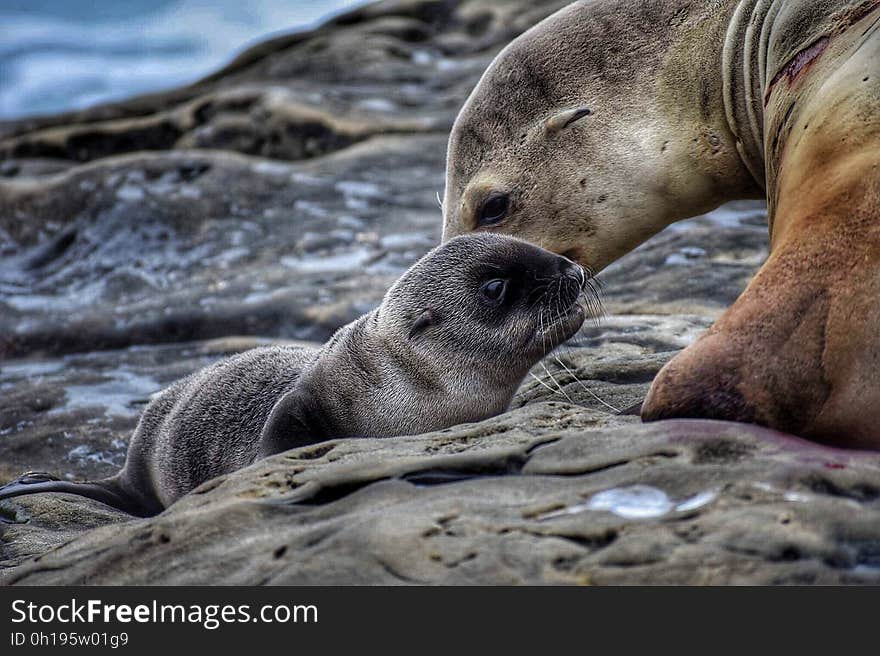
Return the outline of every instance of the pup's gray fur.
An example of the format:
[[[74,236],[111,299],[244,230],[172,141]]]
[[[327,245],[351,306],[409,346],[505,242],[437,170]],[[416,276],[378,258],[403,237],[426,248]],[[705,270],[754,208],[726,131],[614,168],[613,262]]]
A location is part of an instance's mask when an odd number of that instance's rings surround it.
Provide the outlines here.
[[[0,498],[45,491],[69,492],[95,498],[135,514],[154,515],[203,482],[248,465],[262,457],[322,440],[358,436],[381,437],[426,432],[503,413],[525,375],[541,358],[576,331],[584,320],[585,274],[576,263],[517,239],[495,235],[473,235],[452,240],[423,257],[388,291],[380,307],[343,327],[321,349],[275,346],[254,349],[207,367],[176,383],[157,396],[145,410],[131,440],[125,466],[117,475],[99,482],[71,483],[42,474],[28,474],[0,489]],[[505,280],[503,297],[497,303],[484,294],[487,281]]]

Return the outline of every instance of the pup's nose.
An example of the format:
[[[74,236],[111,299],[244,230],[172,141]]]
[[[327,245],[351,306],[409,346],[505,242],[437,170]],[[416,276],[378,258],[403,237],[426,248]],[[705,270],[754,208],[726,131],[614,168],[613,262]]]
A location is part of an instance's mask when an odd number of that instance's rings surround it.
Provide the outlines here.
[[[586,275],[583,267],[564,256],[558,256],[557,260],[558,274],[578,280],[582,287],[586,280]]]

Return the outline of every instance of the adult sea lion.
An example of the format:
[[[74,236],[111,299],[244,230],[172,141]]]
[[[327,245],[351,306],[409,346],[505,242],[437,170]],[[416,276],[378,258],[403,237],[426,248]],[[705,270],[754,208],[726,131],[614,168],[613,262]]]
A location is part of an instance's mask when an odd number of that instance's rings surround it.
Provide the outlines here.
[[[577,331],[596,296],[590,296],[585,274],[578,264],[518,239],[496,235],[472,235],[452,240],[428,253],[392,286],[377,309],[339,329],[321,349],[276,346],[254,349],[212,365],[176,383],[155,397],[146,408],[131,439],[124,468],[115,476],[95,482],[67,482],[42,473],[28,474],[0,488],[0,499],[38,492],[66,492],[90,497],[140,516],[154,515],[203,482],[248,465],[262,457],[322,440],[357,436],[380,437],[422,433],[503,413],[530,367]]]
[[[642,418],[702,417],[752,422],[841,446],[880,448],[880,267],[880,0],[587,0],[563,8],[512,42],[492,63],[460,112],[450,137],[444,211],[444,240],[470,231],[497,231],[515,235],[570,257],[595,273],[674,221],[705,212],[731,199],[767,196],[771,254],[746,290],[706,334],[667,364],[657,376],[642,409]]]

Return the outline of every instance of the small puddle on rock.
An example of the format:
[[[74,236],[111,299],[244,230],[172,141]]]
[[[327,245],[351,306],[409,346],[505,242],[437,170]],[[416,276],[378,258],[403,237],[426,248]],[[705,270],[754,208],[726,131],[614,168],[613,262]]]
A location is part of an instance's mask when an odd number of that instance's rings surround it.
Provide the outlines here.
[[[626,519],[646,519],[660,517],[672,512],[685,512],[697,509],[713,501],[718,495],[718,489],[711,489],[677,502],[673,500],[662,490],[647,485],[636,485],[626,487],[609,489],[594,494],[588,502],[574,505],[542,514],[537,517],[538,521],[590,511],[606,511]]]
[[[119,416],[128,417],[138,415],[144,407],[139,402],[145,402],[162,387],[159,382],[151,377],[121,369],[104,373],[110,379],[92,384],[68,385],[64,387],[66,398],[64,404],[51,410],[49,414],[57,414],[85,408],[103,407],[105,416]]]

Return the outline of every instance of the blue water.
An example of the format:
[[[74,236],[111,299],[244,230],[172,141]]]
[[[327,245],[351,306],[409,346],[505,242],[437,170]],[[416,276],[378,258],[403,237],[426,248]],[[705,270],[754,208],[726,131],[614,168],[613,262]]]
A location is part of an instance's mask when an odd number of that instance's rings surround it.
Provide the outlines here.
[[[361,0],[0,0],[0,119],[68,110],[188,83],[220,67],[240,51],[269,34],[310,27],[331,15],[361,4]]]

